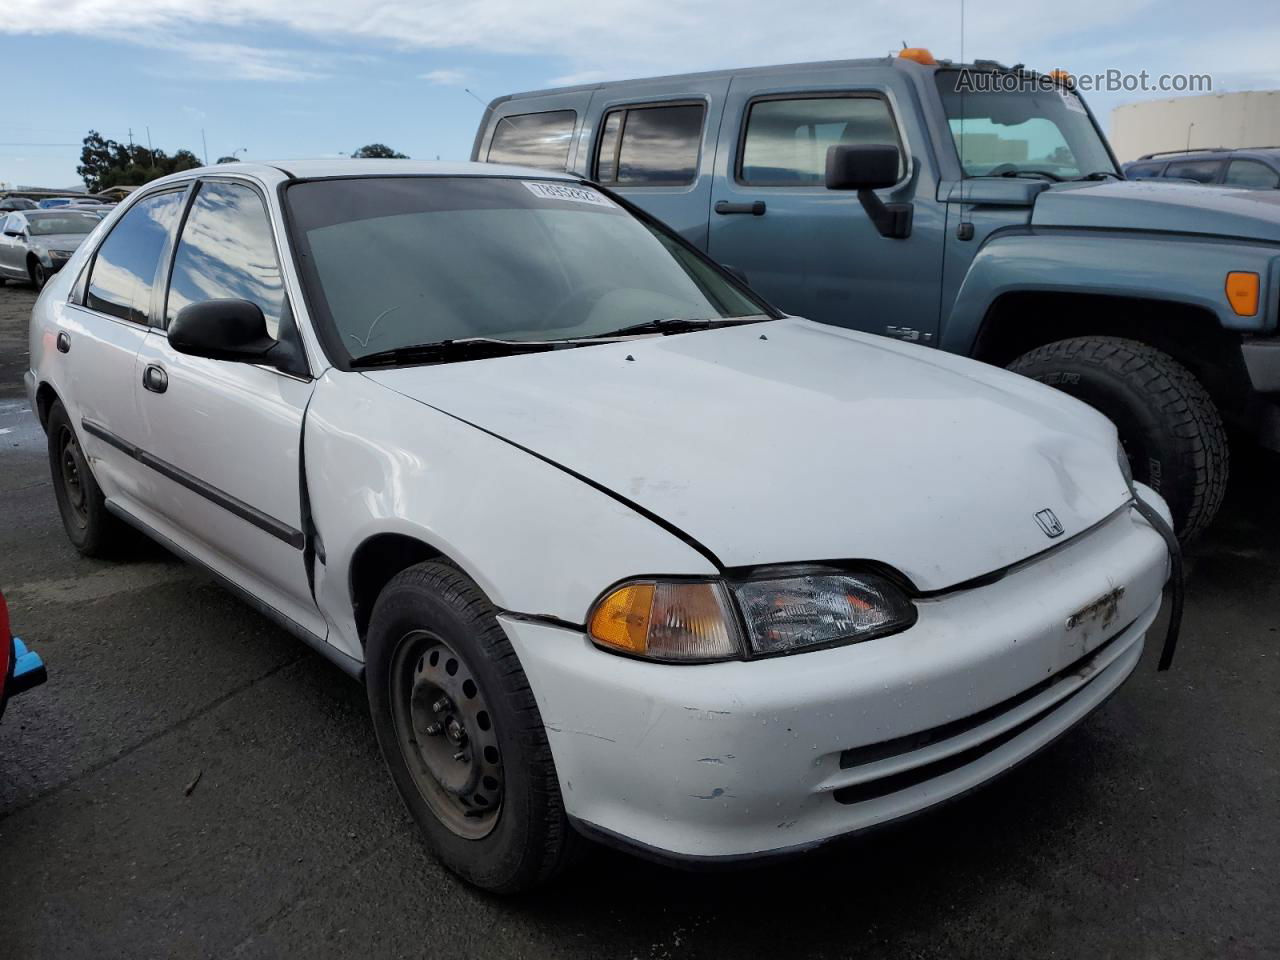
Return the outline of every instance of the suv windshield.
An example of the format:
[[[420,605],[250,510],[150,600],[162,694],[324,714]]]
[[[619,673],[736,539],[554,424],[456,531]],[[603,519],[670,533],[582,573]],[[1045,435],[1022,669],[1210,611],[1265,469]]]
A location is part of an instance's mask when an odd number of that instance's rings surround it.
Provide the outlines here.
[[[707,320],[762,315],[768,309],[732,285],[718,270],[659,228],[648,226],[594,188],[567,182],[468,177],[371,177],[300,182],[289,187],[285,197],[305,279],[320,319],[351,359],[420,344],[479,337],[521,341],[544,341],[597,337],[632,326],[673,318]]]
[[[32,213],[27,215],[30,236],[44,236],[62,234],[88,234],[101,222],[101,217],[97,214],[65,212],[42,214]]]
[[[1059,86],[1034,86],[1031,76],[988,71],[1002,79],[1007,76],[1023,81],[1016,90],[990,90],[980,85],[977,71],[938,70],[934,77],[966,177],[1047,173],[1063,180],[1100,173],[1118,174],[1108,149],[1080,98],[1073,91]]]

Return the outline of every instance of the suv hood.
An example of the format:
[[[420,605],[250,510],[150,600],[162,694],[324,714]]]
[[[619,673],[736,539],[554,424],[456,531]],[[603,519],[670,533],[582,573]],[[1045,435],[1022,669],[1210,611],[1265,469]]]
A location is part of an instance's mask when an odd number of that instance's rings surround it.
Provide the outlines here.
[[[1280,191],[1264,191],[1142,180],[1138,181],[1108,181],[1056,184],[1037,195],[1031,221],[1033,226],[1051,227],[1104,228],[1186,233],[1236,237],[1280,243]]]
[[[1116,431],[1102,415],[1059,392],[998,369],[946,354],[794,318],[777,321],[506,358],[366,372],[369,379],[504,438],[586,478],[667,521],[709,549],[725,567],[794,562],[861,559],[887,563],[925,591],[941,589],[1001,568],[1055,545],[1109,516],[1131,496],[1116,463]],[[1050,540],[1035,518],[1045,507],[1053,510],[1066,533]]]

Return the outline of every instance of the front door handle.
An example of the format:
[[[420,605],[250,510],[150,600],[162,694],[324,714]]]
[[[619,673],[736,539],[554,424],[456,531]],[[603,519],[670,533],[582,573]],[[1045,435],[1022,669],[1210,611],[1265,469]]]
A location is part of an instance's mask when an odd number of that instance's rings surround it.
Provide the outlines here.
[[[56,339],[56,349],[60,352],[65,354],[69,352],[70,348],[70,339],[67,333],[64,331],[58,333]]]
[[[720,215],[745,214],[756,216],[763,216],[766,211],[766,205],[764,201],[757,200],[753,202],[735,203],[722,200],[715,203],[714,208],[715,212]]]
[[[156,364],[149,364],[144,371],[142,381],[145,389],[155,393],[163,393],[167,390],[168,382],[167,374],[163,368]]]

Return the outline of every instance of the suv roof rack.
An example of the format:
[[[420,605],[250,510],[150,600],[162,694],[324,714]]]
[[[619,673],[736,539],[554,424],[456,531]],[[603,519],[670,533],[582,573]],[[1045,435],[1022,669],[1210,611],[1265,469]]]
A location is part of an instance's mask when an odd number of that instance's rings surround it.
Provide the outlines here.
[[[1214,147],[1203,147],[1201,148],[1191,148],[1152,152],[1139,157],[1138,160],[1146,160],[1164,156],[1202,152],[1217,152],[1228,151],[1232,149],[1260,149],[1258,148],[1236,148]]]

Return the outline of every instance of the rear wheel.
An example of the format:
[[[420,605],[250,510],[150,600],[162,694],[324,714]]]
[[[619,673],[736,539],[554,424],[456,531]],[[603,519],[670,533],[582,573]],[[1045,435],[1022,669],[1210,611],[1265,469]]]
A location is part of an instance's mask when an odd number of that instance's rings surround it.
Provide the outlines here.
[[[450,565],[431,561],[407,569],[391,580],[379,596],[372,613],[366,649],[366,681],[374,726],[385,761],[406,805],[441,862],[470,882],[494,892],[517,892],[546,882],[563,868],[577,840],[567,822],[545,730],[526,677],[490,603],[471,580]]]
[[[93,476],[77,435],[61,402],[56,400],[50,409],[47,421],[48,452],[55,496],[67,536],[83,556],[100,557],[127,540],[130,532],[124,524],[107,511],[103,495]]]
[[[1139,341],[1100,336],[1075,338],[1048,344],[1020,356],[1009,369],[1065,391],[1106,414],[1116,425],[1135,478],[1157,490],[1169,504],[1180,539],[1187,541],[1207,527],[1221,507],[1229,475],[1229,452],[1224,426],[1212,398],[1191,372],[1167,354]]]

